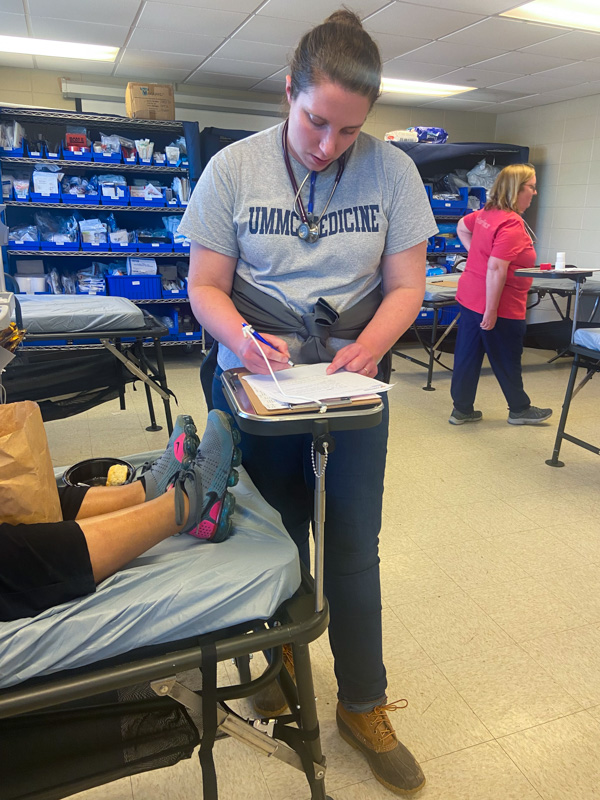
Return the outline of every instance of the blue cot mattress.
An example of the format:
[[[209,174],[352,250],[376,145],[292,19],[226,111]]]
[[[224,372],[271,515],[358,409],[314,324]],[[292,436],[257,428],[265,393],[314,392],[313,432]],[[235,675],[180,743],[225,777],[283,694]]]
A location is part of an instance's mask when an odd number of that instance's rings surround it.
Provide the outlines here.
[[[233,535],[220,544],[203,543],[188,535],[175,536],[148,551],[98,586],[97,593],[52,608],[35,617],[0,624],[0,687],[7,687],[35,677],[90,664],[148,645],[168,643],[256,619],[268,619],[282,602],[292,596],[300,584],[299,552],[282,525],[280,516],[259,494],[245,471],[240,467],[240,482],[232,491],[236,497]]]

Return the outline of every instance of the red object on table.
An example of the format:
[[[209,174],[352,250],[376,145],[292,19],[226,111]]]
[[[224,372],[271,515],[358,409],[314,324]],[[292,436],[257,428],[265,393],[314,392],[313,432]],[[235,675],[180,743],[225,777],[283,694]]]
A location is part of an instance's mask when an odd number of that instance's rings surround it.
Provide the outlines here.
[[[553,267],[554,266],[550,263],[541,263],[539,266],[540,270],[551,270]]]

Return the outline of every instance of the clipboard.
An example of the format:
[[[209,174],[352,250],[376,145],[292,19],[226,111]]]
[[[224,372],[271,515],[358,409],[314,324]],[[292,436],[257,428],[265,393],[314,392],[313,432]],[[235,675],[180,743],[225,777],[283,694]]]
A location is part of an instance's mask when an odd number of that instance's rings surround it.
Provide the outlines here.
[[[242,381],[243,376],[252,374],[244,368],[233,368],[227,371],[230,379],[231,388],[235,392],[238,405],[247,413],[266,417],[278,417],[286,415],[293,415],[319,412],[320,408],[319,403],[304,403],[273,409],[266,408],[247,381]],[[372,395],[354,398],[342,398],[323,401],[329,411],[358,410],[378,406],[381,402],[381,398],[376,393]]]

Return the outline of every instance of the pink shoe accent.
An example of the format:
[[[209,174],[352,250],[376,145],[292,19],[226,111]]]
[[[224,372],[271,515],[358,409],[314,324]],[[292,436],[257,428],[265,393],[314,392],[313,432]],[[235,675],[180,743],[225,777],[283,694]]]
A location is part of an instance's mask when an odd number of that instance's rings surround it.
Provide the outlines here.
[[[219,501],[213,505],[209,512],[209,518],[204,520],[195,528],[188,533],[200,539],[209,540],[213,538],[218,522],[221,510],[222,501]]]
[[[183,433],[176,439],[174,443],[173,448],[174,457],[181,463],[183,462],[184,452],[185,432],[181,432]]]

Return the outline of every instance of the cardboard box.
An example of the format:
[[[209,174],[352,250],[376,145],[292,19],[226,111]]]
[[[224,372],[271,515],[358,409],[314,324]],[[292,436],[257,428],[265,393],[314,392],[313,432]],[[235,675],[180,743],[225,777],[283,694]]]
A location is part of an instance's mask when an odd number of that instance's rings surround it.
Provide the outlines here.
[[[126,89],[126,114],[131,118],[159,120],[173,120],[175,116],[174,90],[172,86],[167,84],[159,84],[128,82]]]
[[[16,272],[21,275],[43,275],[45,271],[44,268],[44,263],[42,259],[21,260],[17,259],[16,262]]]

